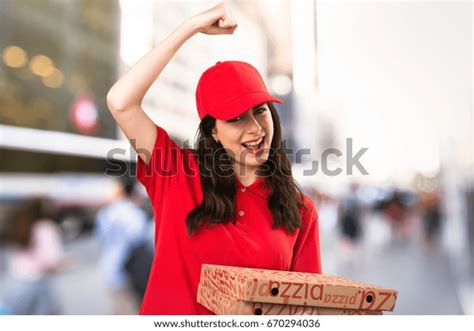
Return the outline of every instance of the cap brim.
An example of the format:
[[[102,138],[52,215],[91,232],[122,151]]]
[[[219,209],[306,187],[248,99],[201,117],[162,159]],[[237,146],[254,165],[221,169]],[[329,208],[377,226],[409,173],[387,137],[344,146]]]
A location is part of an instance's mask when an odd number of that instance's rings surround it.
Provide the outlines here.
[[[269,102],[274,102],[284,104],[284,101],[269,94],[264,92],[255,92],[257,93],[252,93],[236,98],[231,101],[224,104],[215,106],[209,113],[209,115],[217,119],[222,120],[228,120],[232,119],[253,108],[264,103]]]

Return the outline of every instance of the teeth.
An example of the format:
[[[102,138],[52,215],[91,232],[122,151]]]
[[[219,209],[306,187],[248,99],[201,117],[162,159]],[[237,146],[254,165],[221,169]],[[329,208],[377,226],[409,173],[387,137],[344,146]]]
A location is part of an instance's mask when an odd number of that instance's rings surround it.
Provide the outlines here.
[[[263,138],[259,139],[257,142],[251,143],[244,143],[242,144],[246,147],[256,147],[262,142]]]

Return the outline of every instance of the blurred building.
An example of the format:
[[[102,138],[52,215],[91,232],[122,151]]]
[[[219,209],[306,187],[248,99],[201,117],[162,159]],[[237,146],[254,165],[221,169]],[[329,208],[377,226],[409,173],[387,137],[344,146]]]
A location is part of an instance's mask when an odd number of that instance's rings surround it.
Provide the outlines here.
[[[71,1],[52,1],[14,0],[16,1],[1,1],[0,44],[2,54],[0,99],[2,124],[48,130],[68,132],[110,138],[114,138],[115,128],[106,110],[105,97],[107,90],[116,77],[116,56],[118,48],[119,11],[117,1],[112,0],[98,1],[83,0]],[[80,96],[91,101],[90,110],[74,116],[73,109]]]
[[[57,155],[67,154],[74,155],[75,151],[65,144],[67,137],[74,139],[80,144],[82,136],[109,138],[115,138],[116,133],[115,124],[107,110],[105,97],[108,89],[114,81],[117,73],[116,58],[119,45],[118,33],[120,16],[117,1],[112,0],[98,1],[83,0],[71,1],[51,1],[17,0],[0,2],[0,53],[2,57],[0,64],[0,124],[10,130],[2,137],[2,161],[0,171],[33,171],[46,172],[76,169],[82,171],[102,171],[101,163],[96,163],[81,159],[71,159],[53,156],[49,151]],[[41,139],[48,131],[70,133],[78,136],[65,136],[54,143],[62,147],[63,151],[43,143],[48,140]],[[15,128],[30,128],[36,131],[15,130]],[[23,138],[22,143],[15,138],[21,134]],[[84,144],[90,144],[90,140],[84,140]],[[81,155],[88,158],[88,152]],[[27,150],[40,152],[23,152]]]
[[[43,194],[57,199],[73,208],[89,204],[99,204],[105,199],[109,178],[103,176],[108,166],[105,157],[110,150],[118,146],[116,138],[116,125],[106,107],[106,93],[117,77],[117,56],[119,48],[120,15],[118,2],[114,0],[93,1],[89,0],[61,1],[47,0],[0,0],[0,129],[2,133],[0,141],[0,180],[2,184],[0,191],[0,207],[33,194]]]

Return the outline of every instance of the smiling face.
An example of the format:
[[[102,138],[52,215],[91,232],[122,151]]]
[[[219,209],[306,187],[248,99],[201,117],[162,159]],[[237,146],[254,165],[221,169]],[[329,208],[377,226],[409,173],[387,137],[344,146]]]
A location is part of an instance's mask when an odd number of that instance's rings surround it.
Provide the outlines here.
[[[243,168],[253,171],[266,162],[268,158],[274,130],[272,116],[268,105],[265,103],[247,111],[235,118],[227,121],[217,120],[212,135],[215,140],[218,140],[236,162],[236,167]]]

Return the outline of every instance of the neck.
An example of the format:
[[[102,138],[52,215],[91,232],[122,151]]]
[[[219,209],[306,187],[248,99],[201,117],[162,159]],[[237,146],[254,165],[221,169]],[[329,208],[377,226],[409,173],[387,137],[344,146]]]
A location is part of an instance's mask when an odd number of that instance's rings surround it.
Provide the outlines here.
[[[257,173],[257,169],[255,168],[249,168],[245,167],[245,168],[241,166],[242,167],[234,167],[234,171],[235,175],[242,185],[247,186],[249,186],[256,181],[259,177]]]

